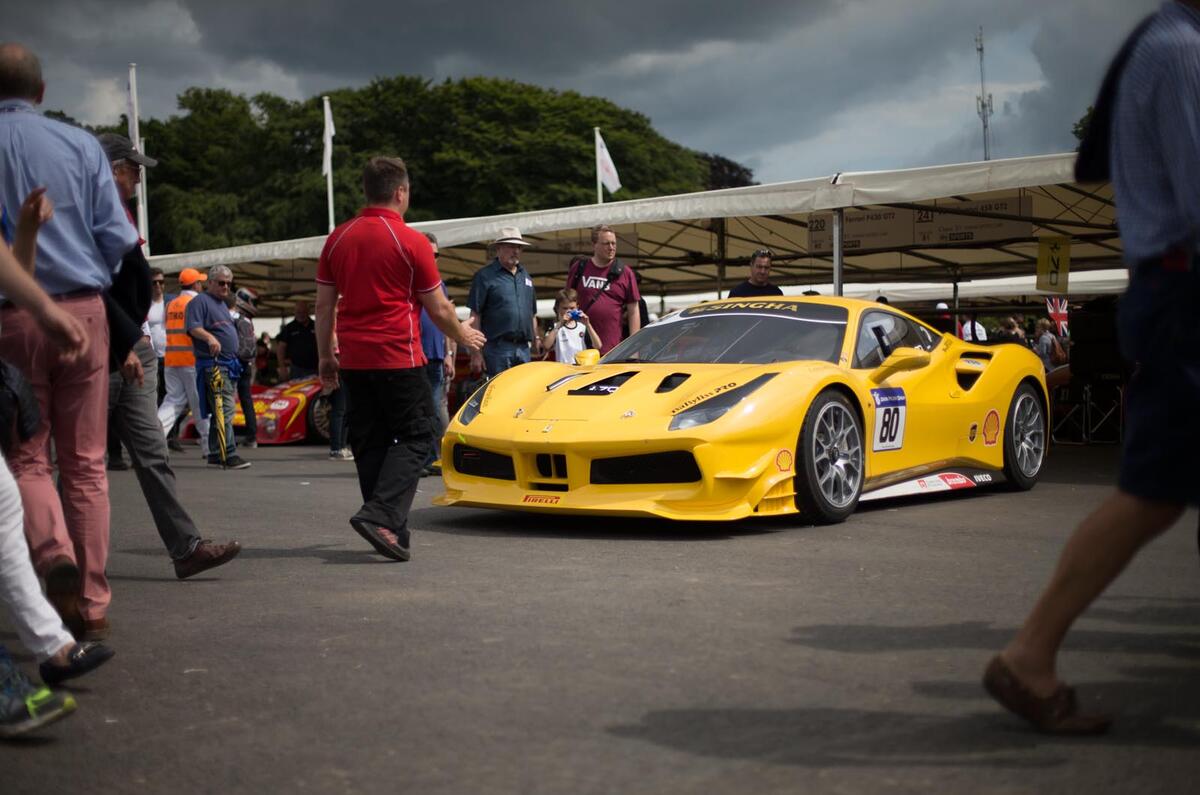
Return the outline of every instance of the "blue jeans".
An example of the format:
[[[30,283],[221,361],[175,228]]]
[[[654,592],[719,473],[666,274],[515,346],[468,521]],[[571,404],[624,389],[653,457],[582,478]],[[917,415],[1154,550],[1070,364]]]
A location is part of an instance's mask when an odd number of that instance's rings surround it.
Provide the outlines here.
[[[528,343],[517,343],[505,340],[490,340],[484,345],[483,354],[486,374],[490,377],[510,368],[530,361],[530,349]]]
[[[440,415],[436,407],[441,400],[444,381],[444,364],[442,360],[428,362],[424,368],[426,377],[429,383],[431,395],[435,409],[433,420],[433,431],[431,439],[431,448],[424,466],[431,466],[440,456],[441,439],[445,431]]]
[[[255,440],[257,432],[257,423],[251,386],[254,374],[253,364],[249,362],[242,362],[243,370],[237,382],[237,393],[244,419],[243,438],[249,440]]]
[[[330,405],[330,452],[336,452],[347,447],[348,431],[348,425],[346,421],[347,407],[347,392],[345,386],[340,386],[329,395]]]

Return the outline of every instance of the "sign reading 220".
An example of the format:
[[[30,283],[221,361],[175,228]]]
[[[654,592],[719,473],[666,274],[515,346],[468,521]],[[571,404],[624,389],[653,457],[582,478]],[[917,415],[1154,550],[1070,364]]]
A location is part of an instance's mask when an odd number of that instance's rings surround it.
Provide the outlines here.
[[[907,406],[904,390],[900,388],[879,388],[870,390],[875,406],[875,425],[872,439],[874,451],[880,451],[900,449],[903,445]]]

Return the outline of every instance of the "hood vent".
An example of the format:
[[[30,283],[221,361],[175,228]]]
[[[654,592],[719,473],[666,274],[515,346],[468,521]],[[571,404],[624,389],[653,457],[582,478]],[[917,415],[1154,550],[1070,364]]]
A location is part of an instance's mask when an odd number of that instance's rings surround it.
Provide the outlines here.
[[[569,395],[593,395],[606,396],[614,393],[628,380],[638,373],[635,371],[627,371],[570,391]]]
[[[684,373],[673,373],[663,378],[655,391],[657,393],[666,393],[674,390],[688,379],[691,375]]]

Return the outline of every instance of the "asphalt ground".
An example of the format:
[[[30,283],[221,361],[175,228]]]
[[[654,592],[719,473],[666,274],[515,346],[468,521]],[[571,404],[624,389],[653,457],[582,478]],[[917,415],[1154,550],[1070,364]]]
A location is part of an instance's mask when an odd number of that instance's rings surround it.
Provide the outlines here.
[[[193,450],[176,460],[185,501],[212,537],[239,537],[246,549],[234,563],[186,582],[176,582],[131,472],[112,473],[113,661],[75,686],[80,711],[28,741],[0,745],[0,792],[23,792],[804,793],[915,792],[1195,792],[1200,746],[1200,576],[1194,511],[1144,552],[1071,633],[1061,666],[1087,706],[1112,708],[1120,715],[1112,734],[1099,739],[1055,739],[1033,734],[986,699],[978,680],[988,657],[1006,642],[1044,583],[1068,531],[1108,490],[1117,462],[1115,448],[1056,448],[1041,483],[1029,494],[995,491],[865,505],[842,526],[815,528],[774,520],[729,526],[544,516],[430,507],[438,483],[424,480],[412,515],[414,560],[394,564],[373,553],[345,522],[358,502],[352,463],[329,461],[319,447],[246,450],[255,466],[241,473],[205,469]],[[19,652],[10,624],[0,623],[0,640]]]

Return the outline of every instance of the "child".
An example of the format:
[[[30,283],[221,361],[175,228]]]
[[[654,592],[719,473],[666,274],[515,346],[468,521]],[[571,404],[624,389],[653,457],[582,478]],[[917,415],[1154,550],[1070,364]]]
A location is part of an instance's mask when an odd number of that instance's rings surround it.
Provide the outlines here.
[[[601,342],[587,315],[577,308],[577,293],[574,289],[566,288],[557,294],[555,304],[556,323],[545,333],[542,344],[548,351],[553,345],[556,361],[564,363],[575,363],[575,354],[589,347],[599,349]]]

